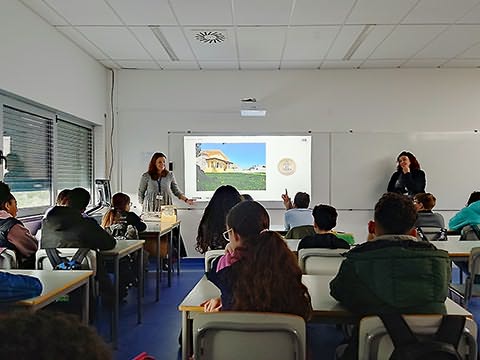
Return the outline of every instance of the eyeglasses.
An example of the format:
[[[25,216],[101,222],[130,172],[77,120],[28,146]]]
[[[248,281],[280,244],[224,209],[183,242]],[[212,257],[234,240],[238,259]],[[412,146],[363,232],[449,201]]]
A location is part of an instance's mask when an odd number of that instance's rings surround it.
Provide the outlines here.
[[[222,234],[225,240],[230,241],[229,236],[229,232],[233,229],[229,229],[224,232]]]

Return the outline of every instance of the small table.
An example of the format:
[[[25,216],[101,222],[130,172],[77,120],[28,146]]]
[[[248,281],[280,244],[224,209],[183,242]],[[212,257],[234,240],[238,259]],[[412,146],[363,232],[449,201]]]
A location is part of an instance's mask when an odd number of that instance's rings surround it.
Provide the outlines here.
[[[470,254],[472,248],[476,247],[480,247],[480,241],[472,241],[468,240],[460,241],[457,239],[450,239],[449,235],[449,240],[445,241],[436,241],[431,243],[438,249],[444,250],[448,252],[449,256],[455,260],[462,261],[460,260],[468,261]]]
[[[15,302],[13,305],[24,307],[33,312],[46,306],[57,300],[61,297],[70,293],[78,288],[82,287],[82,322],[87,325],[89,321],[89,280],[94,271],[86,270],[68,270],[64,271],[60,270],[26,270],[12,269],[10,270],[1,270],[1,271],[19,275],[26,275],[38,278],[42,284],[43,288],[41,294],[36,297]]]
[[[158,233],[157,240],[157,250],[156,273],[156,301],[159,302],[159,290],[161,258],[160,249],[161,237],[167,234],[169,235],[168,258],[168,287],[171,287],[172,258],[173,256],[173,230],[180,227],[180,220],[173,222],[147,221],[146,220],[147,228],[145,232],[150,233]],[[178,275],[180,272],[180,260],[181,240],[179,235],[177,240],[178,242],[177,247],[178,245],[177,265],[177,269]]]
[[[98,254],[100,261],[112,261],[114,265],[114,299],[113,314],[111,328],[112,340],[115,348],[117,348],[118,340],[119,298],[119,265],[120,259],[126,256],[137,252],[137,267],[139,282],[137,286],[137,323],[142,323],[142,300],[143,278],[144,273],[143,268],[143,248],[144,240],[118,240],[114,249],[101,251]]]

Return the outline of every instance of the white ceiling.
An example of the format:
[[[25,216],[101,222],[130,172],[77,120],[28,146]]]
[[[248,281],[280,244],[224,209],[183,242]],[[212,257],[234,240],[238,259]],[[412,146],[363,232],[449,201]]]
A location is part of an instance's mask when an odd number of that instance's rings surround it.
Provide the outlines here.
[[[86,52],[109,68],[130,68],[167,70],[190,69],[256,69],[391,68],[480,67],[480,0],[17,0],[22,2]],[[217,43],[203,43],[196,39],[196,33],[216,31],[224,36],[224,41]],[[172,59],[152,31],[152,26],[159,28],[177,59]]]

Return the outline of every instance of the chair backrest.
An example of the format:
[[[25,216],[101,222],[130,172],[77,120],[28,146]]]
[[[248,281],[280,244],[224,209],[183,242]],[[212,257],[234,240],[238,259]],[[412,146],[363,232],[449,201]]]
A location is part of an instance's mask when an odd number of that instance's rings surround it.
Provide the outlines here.
[[[388,360],[393,351],[394,347],[381,319],[376,316],[371,316],[361,319],[359,327],[359,337],[358,360]],[[404,318],[411,330],[417,335],[434,335],[440,325],[442,317],[441,315],[405,315]],[[465,324],[464,331],[457,349],[464,359],[477,359],[477,346],[476,342],[477,332],[477,327],[475,322],[471,319],[467,318]]]
[[[211,268],[211,266],[214,260],[225,253],[225,250],[210,250],[205,253],[205,272],[209,272]]]
[[[272,313],[223,311],[216,313],[201,313],[195,316],[193,323],[194,347],[194,356],[196,360],[212,360],[216,359],[229,360],[263,360],[267,359],[284,360],[305,360],[306,337],[305,322],[303,318],[295,315]]]
[[[10,249],[4,249],[0,255],[0,269],[14,269],[18,268],[18,265],[15,251]]]
[[[480,233],[479,224],[475,225],[468,225],[464,227],[461,229],[461,233],[460,240],[473,240],[475,241],[480,240]]]
[[[445,228],[433,227],[427,227],[421,226],[423,227],[417,227],[417,238],[418,240],[427,241],[447,241],[447,229]]]
[[[35,265],[36,269],[42,270],[51,270],[52,266],[49,260],[45,249],[39,249],[36,254],[36,260]],[[96,274],[97,264],[96,258],[96,254],[94,250],[90,250],[85,257],[82,263],[85,268],[93,271],[94,275]],[[61,257],[66,257],[70,259],[74,256],[78,249],[79,248],[57,248]]]
[[[334,249],[312,248],[306,248],[298,251],[298,262],[303,274],[318,275],[337,275],[340,265],[344,258],[342,254],[348,251],[347,249]]]
[[[314,235],[315,231],[313,225],[305,225],[301,226],[298,226],[290,229],[285,236],[286,239],[300,239],[307,236]]]

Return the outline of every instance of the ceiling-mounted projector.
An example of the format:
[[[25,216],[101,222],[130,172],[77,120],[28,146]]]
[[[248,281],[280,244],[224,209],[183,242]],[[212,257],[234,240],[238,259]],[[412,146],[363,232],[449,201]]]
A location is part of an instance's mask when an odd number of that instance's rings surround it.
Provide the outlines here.
[[[262,117],[266,116],[266,109],[259,104],[255,98],[245,98],[241,100],[241,108],[240,113],[242,117]]]

